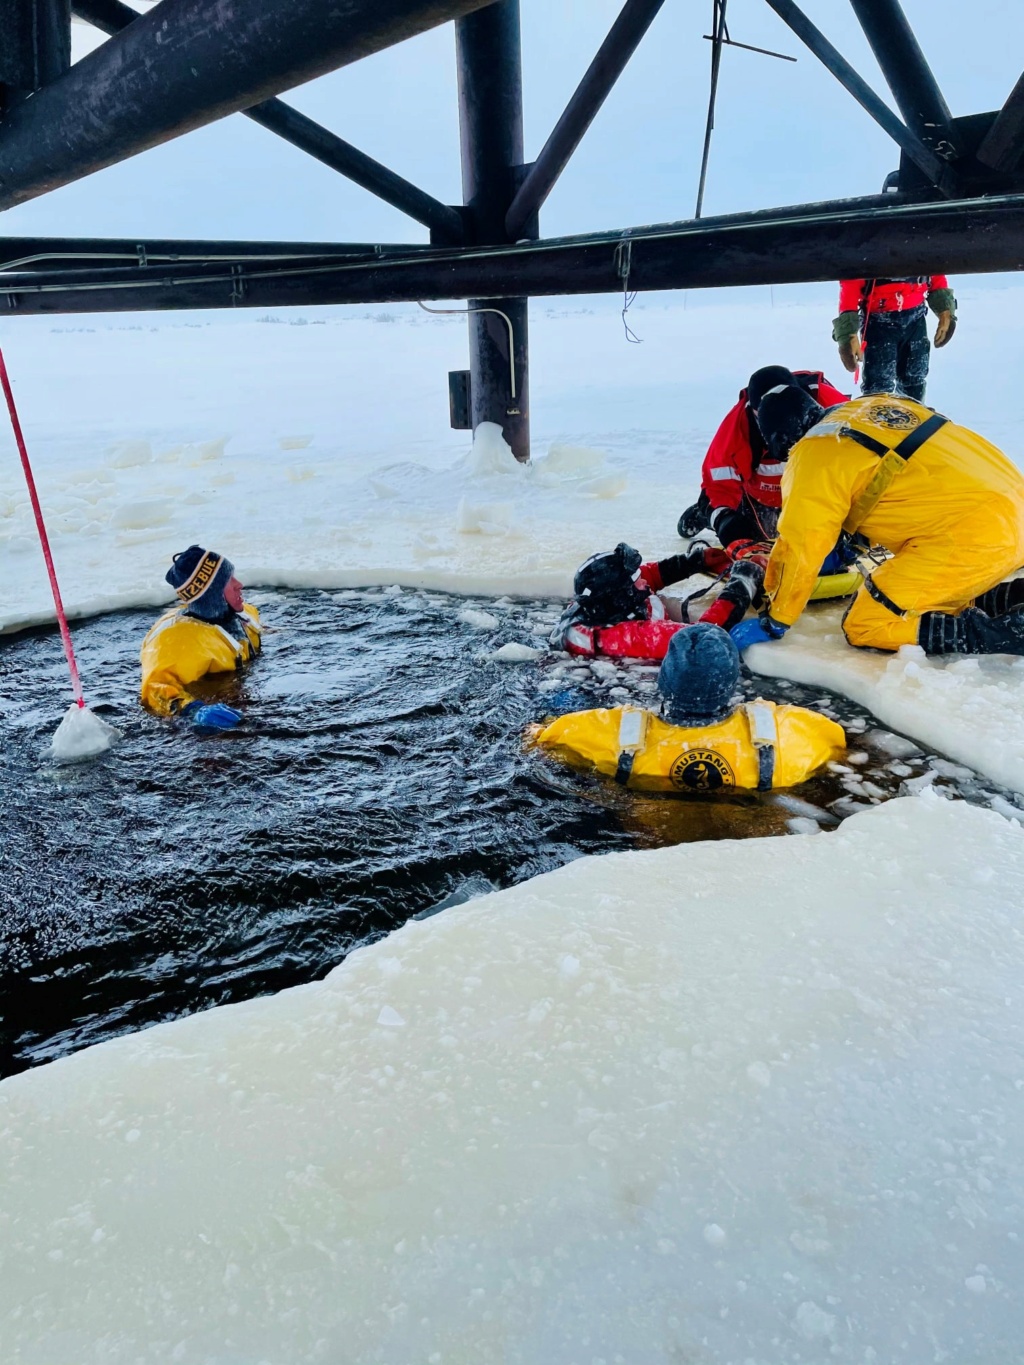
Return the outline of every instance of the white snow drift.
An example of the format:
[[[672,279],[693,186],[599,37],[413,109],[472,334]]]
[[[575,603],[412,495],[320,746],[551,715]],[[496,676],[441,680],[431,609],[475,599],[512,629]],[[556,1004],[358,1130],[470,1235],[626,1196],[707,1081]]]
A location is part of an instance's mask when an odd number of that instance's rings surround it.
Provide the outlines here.
[[[997,815],[929,796],[892,801],[817,837],[698,845],[589,859],[403,929],[351,957],[324,981],[103,1044],[0,1085],[0,1340],[10,1365],[125,1365],[137,1361],[486,1365],[852,1362],[986,1365],[1018,1358],[1024,1277],[1024,994],[1024,833]]]

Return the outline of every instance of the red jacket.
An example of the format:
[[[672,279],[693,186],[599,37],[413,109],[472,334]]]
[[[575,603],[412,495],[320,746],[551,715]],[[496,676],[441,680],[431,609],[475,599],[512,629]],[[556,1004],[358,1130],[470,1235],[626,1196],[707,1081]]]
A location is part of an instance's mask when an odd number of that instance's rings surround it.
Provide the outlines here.
[[[927,295],[933,290],[949,288],[947,277],[941,275],[898,280],[888,279],[849,279],[840,281],[839,313],[861,309],[868,313],[905,311],[925,304]]]
[[[744,493],[751,500],[773,508],[781,507],[781,478],[785,465],[779,462],[762,463],[765,447],[760,433],[752,419],[746,404],[747,392],[745,388],[740,393],[738,401],[722,422],[709,448],[702,467],[702,486],[713,508],[726,507],[736,509],[740,507]],[[795,371],[803,388],[824,407],[846,402],[850,396],[840,392],[819,372]]]

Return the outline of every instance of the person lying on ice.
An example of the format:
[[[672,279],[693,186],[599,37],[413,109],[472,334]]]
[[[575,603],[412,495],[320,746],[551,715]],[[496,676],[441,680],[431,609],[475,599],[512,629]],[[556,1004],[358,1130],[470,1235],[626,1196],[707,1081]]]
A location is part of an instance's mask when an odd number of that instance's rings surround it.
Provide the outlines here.
[[[926,324],[926,305],[938,316],[934,344],[940,349],[952,338],[956,325],[956,300],[945,275],[896,279],[849,279],[840,281],[839,314],[833,321],[833,339],[838,343],[840,357],[846,369],[852,373],[861,365],[861,394],[898,393],[923,402],[930,359],[930,349]]]
[[[658,791],[708,792],[723,788],[768,789],[795,786],[845,750],[845,731],[833,721],[804,708],[760,700],[740,705],[735,698],[740,669],[739,652],[727,632],[714,625],[696,624],[673,636],[658,676],[663,715],[637,708],[598,709],[562,715],[534,734],[534,741],[557,757],[580,766],[591,766],[629,788]]]
[[[1002,581],[1024,565],[1024,476],[996,447],[979,435],[912,400],[888,396],[864,396],[827,413],[800,389],[788,389],[763,399],[759,419],[768,440],[791,448],[785,473],[779,535],[768,564],[764,586],[768,605],[763,615],[736,626],[732,633],[740,647],[781,637],[799,617],[816,580],[818,564],[841,530],[862,535],[893,553],[862,585],[844,617],[843,629],[850,644],[896,651],[901,645],[919,645],[929,654],[1024,654],[1024,580]]]
[[[723,546],[773,541],[781,502],[780,486],[783,464],[768,451],[757,422],[758,407],[765,394],[779,385],[799,385],[824,406],[845,402],[850,396],[839,391],[818,371],[791,371],[779,365],[769,365],[754,372],[714,436],[702,465],[702,489],[697,503],[683,512],[678,524],[679,535],[687,539],[710,526]]]
[[[258,610],[244,601],[242,585],[234,575],[234,566],[224,557],[193,544],[174,558],[165,580],[173,586],[182,605],[165,612],[148,632],[141,647],[141,698],[144,705],[159,716],[184,716],[200,729],[226,730],[234,727],[242,717],[239,711],[221,703],[205,703],[193,697],[189,688],[207,675],[234,671],[255,657],[262,646]]]
[[[721,548],[699,544],[684,554],[642,563],[639,551],[623,542],[613,551],[594,554],[575,572],[573,597],[550,636],[551,645],[575,655],[663,660],[672,638],[689,624],[681,616],[685,603],[658,591],[698,573],[714,576],[728,575],[724,588],[700,618],[700,622],[729,628],[741,621],[748,608],[758,600],[770,546],[741,548],[735,560]],[[812,594],[820,598],[851,594],[862,582],[860,574],[843,571],[854,555],[848,538],[842,538],[821,567],[821,577]]]

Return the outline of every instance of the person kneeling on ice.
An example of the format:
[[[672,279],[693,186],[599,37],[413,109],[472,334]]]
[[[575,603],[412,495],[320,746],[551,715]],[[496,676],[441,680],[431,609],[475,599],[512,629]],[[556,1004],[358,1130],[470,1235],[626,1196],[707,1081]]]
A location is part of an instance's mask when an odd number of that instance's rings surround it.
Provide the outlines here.
[[[768,605],[762,616],[736,626],[732,633],[739,647],[780,638],[799,617],[812,591],[821,557],[843,529],[893,553],[865,582],[844,616],[843,630],[850,645],[895,651],[904,645],[920,645],[928,655],[1005,653],[1024,656],[1024,579],[1002,581],[1024,565],[1024,476],[992,443],[913,400],[885,395],[861,397],[827,413],[804,392],[788,388],[763,400],[758,418],[767,438],[791,447],[783,481],[779,537],[771,553],[764,582]]]
[[[701,475],[701,491],[697,502],[682,513],[677,525],[679,535],[687,539],[710,527],[724,546],[771,542],[775,536],[781,499],[780,486],[785,461],[769,448],[758,424],[758,409],[765,395],[780,386],[798,386],[825,407],[848,401],[849,397],[830,383],[821,371],[791,370],[779,365],[768,365],[755,371],[720,425],[704,458]]]
[[[605,708],[567,714],[556,719],[534,734],[535,743],[574,765],[591,766],[634,790],[708,792],[723,788],[771,789],[797,785],[845,750],[845,731],[833,721],[804,708],[759,700],[741,705],[735,697],[740,671],[739,653],[728,633],[714,625],[696,624],[674,635],[658,676],[663,715],[639,708]]]
[[[256,656],[261,646],[261,629],[256,608],[244,602],[242,585],[234,575],[234,566],[224,557],[193,544],[174,558],[165,580],[173,586],[182,605],[165,612],[148,632],[141,647],[141,700],[146,707],[160,716],[184,716],[200,729],[224,730],[232,728],[242,719],[240,711],[221,703],[205,703],[193,697],[188,689],[207,675],[235,671]]]

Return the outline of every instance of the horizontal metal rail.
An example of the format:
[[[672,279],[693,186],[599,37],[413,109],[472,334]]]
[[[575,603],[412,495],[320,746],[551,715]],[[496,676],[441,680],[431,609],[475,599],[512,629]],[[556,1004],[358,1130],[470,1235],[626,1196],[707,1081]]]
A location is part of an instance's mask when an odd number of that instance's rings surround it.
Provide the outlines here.
[[[320,258],[287,265],[249,264],[151,267],[145,272],[126,268],[77,273],[53,272],[32,276],[11,271],[0,277],[0,314],[120,311],[212,307],[264,307],[621,292],[621,245],[630,242],[628,289],[640,291],[834,280],[845,277],[1024,270],[1024,194],[992,198],[871,208],[836,206],[808,213],[812,205],[728,219],[696,221],[506,246],[422,250],[384,259],[342,262]]]

